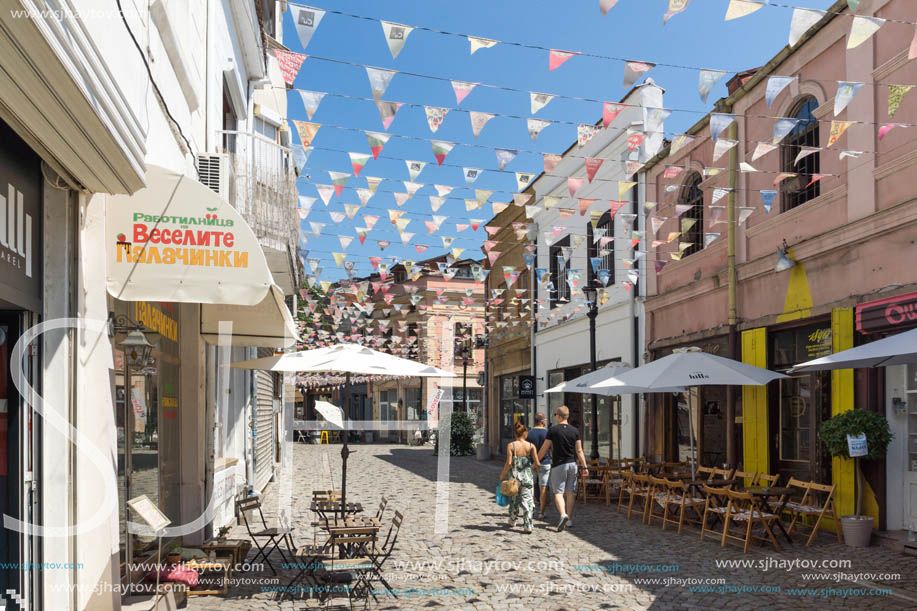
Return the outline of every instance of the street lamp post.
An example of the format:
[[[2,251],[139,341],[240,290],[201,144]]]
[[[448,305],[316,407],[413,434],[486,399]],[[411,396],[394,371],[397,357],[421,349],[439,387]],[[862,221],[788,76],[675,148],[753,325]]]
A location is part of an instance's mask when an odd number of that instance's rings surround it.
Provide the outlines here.
[[[590,360],[591,371],[596,371],[596,319],[598,311],[598,307],[596,302],[597,292],[596,287],[591,284],[583,288],[583,292],[588,302],[588,307],[587,316],[589,320]],[[598,438],[598,425],[597,402],[596,394],[590,394],[591,400],[592,422],[592,439],[590,459],[599,459]]]

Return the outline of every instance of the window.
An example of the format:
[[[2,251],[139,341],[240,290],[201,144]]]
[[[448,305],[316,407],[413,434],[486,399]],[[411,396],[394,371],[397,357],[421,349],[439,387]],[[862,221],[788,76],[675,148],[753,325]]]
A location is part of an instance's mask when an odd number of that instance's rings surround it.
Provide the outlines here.
[[[700,185],[703,179],[699,173],[692,173],[686,182],[680,204],[692,206],[680,216],[682,229],[690,223],[690,227],[682,231],[681,241],[690,244],[682,253],[682,258],[704,249],[704,195]],[[692,224],[689,219],[696,221]]]
[[[592,264],[592,259],[599,256],[602,260],[598,269],[610,271],[607,285],[614,284],[614,245],[611,241],[603,247],[600,240],[605,237],[614,237],[613,221],[610,212],[606,212],[599,218],[594,230],[591,222],[587,224],[587,284],[591,285],[595,282],[606,285],[597,279],[598,275]]]
[[[566,261],[564,257],[562,248],[569,246],[570,242],[569,234],[549,248],[549,260],[551,279],[555,288],[554,294],[550,296],[550,306],[553,310],[559,304],[569,301],[570,295],[570,291],[566,277]]]
[[[819,125],[813,114],[818,105],[814,97],[807,97],[800,102],[791,116],[797,118],[799,122],[791,133],[784,138],[781,167],[783,172],[796,173],[796,177],[787,179],[781,182],[782,202],[782,211],[788,211],[820,195],[820,183],[816,182],[810,185],[811,177],[820,171],[819,152],[814,152],[795,162],[796,159],[803,147],[819,147]]]

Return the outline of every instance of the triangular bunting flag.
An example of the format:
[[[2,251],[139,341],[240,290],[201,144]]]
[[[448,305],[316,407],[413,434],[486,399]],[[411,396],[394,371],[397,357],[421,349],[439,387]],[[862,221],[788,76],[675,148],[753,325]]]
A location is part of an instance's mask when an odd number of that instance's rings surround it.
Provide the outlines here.
[[[488,121],[495,116],[492,114],[482,112],[470,111],[469,113],[471,126],[474,137],[477,138],[481,131]]]
[[[596,158],[587,157],[585,160],[585,167],[587,175],[588,180],[591,184],[597,172],[604,162],[604,158]]]
[[[295,5],[290,5],[291,14],[295,28],[303,48],[307,47],[313,35],[325,13],[325,11],[310,7]]]
[[[303,63],[307,57],[307,55],[292,52],[278,49],[271,49],[270,52],[275,58],[285,83],[288,87],[292,87]]]
[[[435,134],[442,124],[449,111],[448,108],[425,106],[425,113],[427,118],[429,129]]]
[[[366,70],[372,92],[373,98],[377,103],[384,94],[397,71],[375,68],[366,66]]]
[[[409,34],[413,31],[412,27],[385,21],[380,21],[389,48],[393,59],[397,58],[405,43]]]
[[[336,195],[340,196],[342,191],[345,187],[350,174],[339,172],[334,172],[328,171],[329,175],[332,181]]]
[[[518,151],[514,150],[504,149],[495,149],[495,153],[498,161],[498,166],[501,171],[505,168],[507,164],[511,162],[517,155]]]
[[[712,90],[720,80],[726,73],[724,71],[712,70],[700,70],[699,75],[699,94],[702,102],[706,104],[709,95]]]
[[[467,168],[463,168],[463,172],[466,184],[466,186],[471,186],[477,179],[482,171],[480,168],[469,168],[465,167]]]
[[[316,112],[321,101],[326,94],[322,92],[299,90],[308,118],[311,121],[315,112]]]
[[[498,41],[490,39],[483,38],[471,36],[467,36],[470,44],[470,54],[474,54],[478,50],[484,48],[490,48],[496,45]]]
[[[399,102],[389,102],[378,100],[376,103],[384,129],[388,129],[392,123],[397,112],[403,104]]]
[[[546,106],[549,102],[553,100],[555,96],[549,94],[530,92],[530,98],[531,114],[537,114],[537,112]]]
[[[532,141],[535,141],[542,130],[551,123],[550,121],[532,118],[527,118],[527,129]]]
[[[597,126],[588,124],[580,124],[577,128],[577,142],[580,147],[585,146],[597,133],[599,129]]]
[[[296,120],[294,118],[293,122],[297,129],[301,142],[302,146],[306,147],[310,147],[321,125],[320,124],[312,123]]]
[[[557,154],[543,154],[544,166],[544,173],[550,173],[562,160],[562,156]]]
[[[460,104],[475,87],[476,83],[457,81],[451,81],[458,105]]]
[[[406,166],[409,172],[410,180],[413,181],[417,178],[422,171],[426,164],[426,162],[419,161],[413,160],[405,160]]]
[[[359,176],[360,172],[368,161],[372,155],[359,153],[350,152],[349,155],[354,172],[354,176]]]
[[[432,141],[431,143],[434,156],[440,166],[441,166],[445,158],[455,145],[455,144],[442,141]]]
[[[768,80],[765,93],[766,102],[768,107],[770,107],[776,99],[779,94],[788,86],[795,81],[796,81],[797,77],[777,76],[771,76]]]
[[[623,84],[623,88],[630,88],[643,76],[653,68],[656,66],[652,63],[631,61],[627,61],[625,64],[625,70]]]
[[[577,55],[579,53],[556,50],[549,50],[549,71],[552,71],[570,59],[573,55]]]

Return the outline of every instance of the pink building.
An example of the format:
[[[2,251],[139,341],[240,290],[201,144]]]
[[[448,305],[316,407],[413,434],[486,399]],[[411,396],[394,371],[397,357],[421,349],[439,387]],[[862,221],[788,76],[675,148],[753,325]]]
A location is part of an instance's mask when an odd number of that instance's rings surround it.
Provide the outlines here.
[[[917,91],[905,97],[893,117],[888,114],[897,85],[917,84],[917,61],[908,61],[908,48],[914,36],[915,6],[908,0],[878,0],[860,5],[860,14],[887,20],[872,37],[850,50],[846,42],[854,20],[845,0],[841,0],[793,46],[785,48],[763,67],[737,75],[729,84],[729,97],[718,101],[713,111],[646,165],[641,176],[644,202],[658,204],[646,212],[645,225],[649,270],[645,288],[646,350],[652,360],[688,345],[782,372],[796,363],[857,345],[917,324],[906,316],[894,324],[856,325],[861,311],[876,314],[871,302],[888,298],[906,310],[917,287],[917,187],[912,174],[917,171]],[[701,463],[742,465],[745,471],[774,473],[837,485],[838,513],[851,514],[855,496],[852,462],[828,458],[816,432],[825,419],[855,406],[886,413],[896,437],[886,461],[867,462],[864,504],[882,529],[900,529],[917,519],[917,370],[901,368],[799,374],[763,389],[712,387],[682,395],[650,395],[646,435],[647,454],[668,460],[684,457],[688,443],[687,418],[694,417]],[[845,108],[835,115],[836,97],[844,82],[862,83]],[[766,94],[768,86],[786,85],[768,106]],[[727,126],[714,143],[710,127]],[[894,123],[912,125],[887,130]]]

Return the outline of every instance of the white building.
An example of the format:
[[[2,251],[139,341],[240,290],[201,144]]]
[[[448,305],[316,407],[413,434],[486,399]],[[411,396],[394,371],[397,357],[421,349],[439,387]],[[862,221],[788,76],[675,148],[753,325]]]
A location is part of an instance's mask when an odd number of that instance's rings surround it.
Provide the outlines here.
[[[256,347],[288,344],[292,321],[282,300],[300,284],[296,247],[295,179],[285,123],[285,87],[265,42],[278,48],[282,3],[271,0],[228,0],[212,3],[157,0],[147,3],[88,0],[4,0],[0,5],[0,287],[0,421],[0,501],[7,516],[46,528],[75,529],[68,537],[27,526],[0,532],[0,563],[74,563],[75,568],[41,571],[0,571],[0,591],[14,590],[28,609],[115,609],[121,606],[119,587],[143,577],[129,566],[156,553],[151,539],[127,533],[128,500],[145,493],[176,526],[197,520],[213,495],[217,512],[216,525],[202,519],[182,537],[183,544],[199,544],[232,515],[232,497],[249,489],[261,490],[275,472],[276,442],[284,428],[278,415],[282,385],[267,374],[240,371],[218,377],[218,362],[256,356]],[[115,293],[112,253],[128,253],[138,238],[116,235],[113,218],[127,209],[149,214],[140,198],[176,173],[213,188],[241,214],[233,233],[251,235],[257,252],[234,249],[251,270],[261,270],[263,301],[251,306],[199,303],[179,283],[186,269],[153,282],[146,275],[155,265],[137,266]],[[37,323],[69,318],[88,321],[91,328],[49,330],[26,352],[24,377],[35,390],[16,388],[10,366],[19,337]],[[150,359],[133,364],[126,336],[138,328],[153,346]],[[233,321],[233,353],[224,357],[214,346],[220,320]],[[106,482],[117,486],[117,499],[105,506]],[[214,207],[222,223],[230,210]],[[192,202],[175,201],[174,213]],[[250,295],[254,285],[238,289]]]
[[[649,83],[631,90],[620,102],[619,112],[605,129],[600,129],[585,146],[573,145],[554,168],[539,177],[533,186],[538,195],[533,221],[538,227],[535,269],[532,284],[535,290],[536,318],[532,335],[532,360],[538,396],[536,411],[544,412],[551,420],[554,409],[563,403],[571,409],[570,423],[579,427],[586,456],[593,455],[592,396],[597,402],[598,426],[597,453],[603,458],[632,457],[638,455],[638,411],[634,396],[612,397],[575,393],[544,393],[545,389],[590,372],[590,335],[587,302],[582,290],[586,286],[599,286],[596,322],[596,363],[599,368],[615,361],[637,367],[641,361],[636,335],[642,326],[636,284],[646,263],[632,241],[639,238],[637,192],[630,182],[636,172],[634,164],[646,160],[662,141],[662,118],[651,111],[662,107],[662,89]],[[590,181],[587,175],[586,158],[603,160]],[[571,197],[568,178],[584,180]]]

